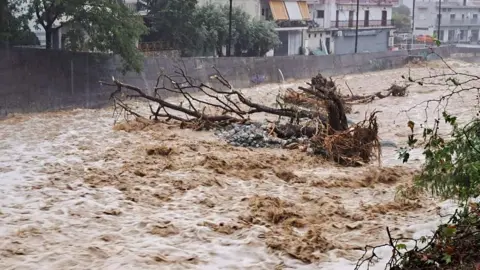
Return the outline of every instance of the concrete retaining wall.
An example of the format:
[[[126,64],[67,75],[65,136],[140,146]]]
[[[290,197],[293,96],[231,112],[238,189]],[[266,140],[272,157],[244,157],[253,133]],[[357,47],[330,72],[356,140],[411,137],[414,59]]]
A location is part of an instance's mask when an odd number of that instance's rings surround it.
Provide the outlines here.
[[[410,54],[406,51],[319,56],[296,56],[253,58],[182,58],[150,57],[145,60],[145,70],[140,74],[129,73],[124,76],[118,72],[118,61],[112,57],[107,55],[19,48],[0,50],[0,115],[16,112],[35,112],[75,108],[92,108],[106,105],[112,89],[98,84],[102,80],[111,81],[111,76],[115,76],[129,83],[148,88],[155,85],[159,72],[170,74],[175,70],[175,66],[185,67],[188,75],[203,82],[208,82],[210,76],[215,73],[213,65],[237,88],[249,87],[260,83],[277,82],[281,81],[280,69],[285,80],[309,78],[320,72],[325,75],[333,75],[373,71],[401,67],[408,59]],[[469,48],[442,47],[434,50],[443,57],[449,57],[453,54],[463,54],[475,56],[480,50]],[[428,56],[428,50],[411,51],[410,55]]]

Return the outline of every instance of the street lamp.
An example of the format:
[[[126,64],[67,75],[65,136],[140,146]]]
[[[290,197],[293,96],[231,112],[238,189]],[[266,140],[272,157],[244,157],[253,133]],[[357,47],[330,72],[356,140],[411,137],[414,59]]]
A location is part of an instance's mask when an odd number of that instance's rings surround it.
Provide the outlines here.
[[[232,4],[233,0],[230,0],[229,3],[229,30],[228,45],[226,49],[226,53],[229,58],[231,55],[232,37],[232,11],[233,9]]]

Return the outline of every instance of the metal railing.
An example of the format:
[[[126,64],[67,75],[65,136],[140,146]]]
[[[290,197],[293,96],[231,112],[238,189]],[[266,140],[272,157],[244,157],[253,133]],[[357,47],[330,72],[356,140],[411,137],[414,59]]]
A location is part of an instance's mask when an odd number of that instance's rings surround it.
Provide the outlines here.
[[[458,19],[442,18],[440,24],[444,26],[459,26],[478,25],[480,24],[480,20],[478,18],[462,19]],[[436,19],[436,26],[438,23],[438,19]]]
[[[398,5],[399,1],[400,0],[359,0],[360,5]],[[356,0],[335,0],[336,4],[356,4]]]
[[[174,47],[173,47],[171,43],[167,42],[160,41],[156,41],[154,42],[139,42],[138,45],[138,49],[143,52],[155,52],[169,50],[173,50]]]
[[[134,12],[137,12],[138,10],[138,6],[137,2],[130,2],[128,3],[124,0],[123,2],[125,6],[129,9]]]
[[[393,20],[359,20],[358,23],[359,28],[372,27],[392,27],[393,25]],[[331,21],[331,27],[338,28],[355,28],[356,26],[356,20],[354,19],[352,20],[341,20]]]

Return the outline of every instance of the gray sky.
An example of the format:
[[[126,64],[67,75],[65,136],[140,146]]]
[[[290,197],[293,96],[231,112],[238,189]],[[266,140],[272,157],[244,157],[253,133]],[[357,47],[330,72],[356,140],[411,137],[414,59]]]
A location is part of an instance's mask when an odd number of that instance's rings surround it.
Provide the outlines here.
[[[413,0],[402,0],[399,2],[405,5],[411,9],[409,10],[412,10],[413,4]]]

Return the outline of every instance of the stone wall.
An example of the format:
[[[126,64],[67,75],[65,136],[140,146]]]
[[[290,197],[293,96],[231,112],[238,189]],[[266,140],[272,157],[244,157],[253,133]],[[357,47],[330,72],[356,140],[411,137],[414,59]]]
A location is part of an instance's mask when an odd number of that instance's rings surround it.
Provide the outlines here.
[[[214,66],[237,88],[249,87],[262,83],[281,82],[283,76],[284,80],[309,78],[320,72],[326,75],[333,75],[373,71],[394,68],[404,65],[411,55],[428,55],[428,50],[406,51],[367,53],[319,56],[296,56],[253,58],[184,58],[150,57],[145,60],[145,70],[140,74],[129,73],[124,76],[117,71],[119,60],[107,55],[21,48],[5,50],[0,49],[0,115],[16,112],[32,112],[76,108],[92,108],[106,105],[109,101],[109,95],[112,89],[98,84],[102,80],[111,81],[112,75],[129,83],[150,89],[156,82],[158,74],[162,72],[171,74],[177,66],[185,67],[188,75],[203,82],[213,82],[208,78],[215,73]],[[434,50],[443,57],[450,57],[451,53],[476,56],[480,50],[469,48],[441,47]]]
[[[115,61],[109,56],[97,54],[79,53],[73,53],[61,51],[48,51],[40,49],[15,48],[7,50],[0,50],[0,116],[10,112],[36,112],[50,110],[66,109],[79,107],[90,108],[104,106],[108,101],[108,93],[102,90],[98,82],[103,79],[108,79],[115,70]]]

